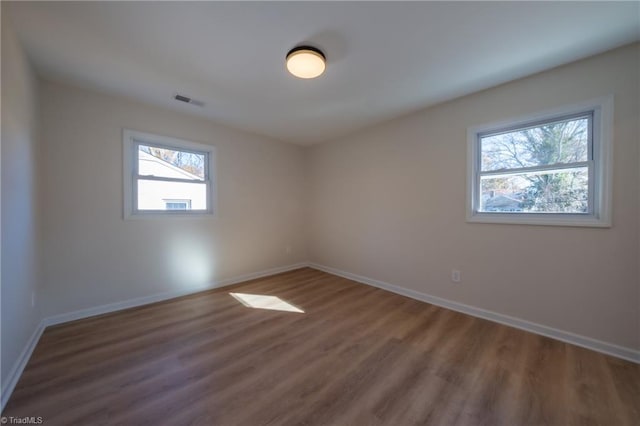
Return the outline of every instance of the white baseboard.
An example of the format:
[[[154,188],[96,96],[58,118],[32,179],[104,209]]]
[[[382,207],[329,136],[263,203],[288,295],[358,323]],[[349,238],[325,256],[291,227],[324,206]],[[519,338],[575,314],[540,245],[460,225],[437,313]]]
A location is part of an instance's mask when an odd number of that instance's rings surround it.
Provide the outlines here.
[[[37,326],[10,372],[6,381],[2,386],[0,401],[0,411],[3,411],[6,404],[15,387],[35,348],[46,326],[43,320]]]
[[[154,295],[136,298],[99,306],[47,317],[44,321],[46,326],[55,325],[94,316],[163,301],[183,296],[213,289],[227,286],[250,280],[273,275],[308,266],[307,262],[299,263],[270,269],[213,282],[206,286],[195,289],[167,292]]]
[[[347,272],[315,263],[301,262],[296,264],[274,268],[227,279],[215,282],[204,288],[183,291],[169,292],[113,303],[44,318],[37,326],[11,371],[6,382],[2,388],[0,399],[0,411],[3,410],[44,330],[48,326],[153,303],[212,289],[231,285],[250,280],[264,277],[305,267],[309,267],[379,288],[418,300],[477,317],[552,338],[636,363],[640,363],[640,351],[605,342],[502,314],[452,301]]]
[[[205,287],[183,291],[167,292],[150,296],[142,297],[80,310],[44,318],[38,325],[16,362],[8,377],[6,384],[2,387],[0,401],[0,411],[4,410],[5,405],[13,391],[39,340],[46,327],[85,318],[157,302],[222,287],[277,274],[309,266],[307,261],[295,264],[264,270],[214,282]]]
[[[442,307],[466,314],[520,329],[606,354],[640,364],[640,351],[606,342],[539,324],[518,318],[479,308],[445,299],[408,289],[384,282],[311,262],[308,266],[325,272],[379,288],[401,295]]]

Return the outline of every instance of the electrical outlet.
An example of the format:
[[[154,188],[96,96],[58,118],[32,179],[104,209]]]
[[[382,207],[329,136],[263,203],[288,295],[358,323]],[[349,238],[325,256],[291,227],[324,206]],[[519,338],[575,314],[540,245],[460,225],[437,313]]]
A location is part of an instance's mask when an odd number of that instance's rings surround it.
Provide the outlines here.
[[[292,250],[292,249],[291,245],[287,245],[285,248],[285,253],[287,254],[291,254]]]
[[[451,272],[451,281],[454,282],[460,282],[461,280],[461,271],[459,270],[453,269]]]

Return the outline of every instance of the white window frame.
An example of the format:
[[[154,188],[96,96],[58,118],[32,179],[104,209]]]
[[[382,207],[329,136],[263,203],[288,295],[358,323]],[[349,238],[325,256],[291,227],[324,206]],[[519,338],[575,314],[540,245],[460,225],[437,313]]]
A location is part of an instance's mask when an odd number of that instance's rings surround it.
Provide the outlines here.
[[[467,128],[467,183],[466,218],[467,222],[478,223],[543,225],[564,226],[611,227],[612,182],[613,118],[613,95],[585,102],[512,119]],[[519,129],[585,113],[592,113],[592,135],[593,162],[589,166],[590,171],[589,182],[590,212],[583,214],[561,213],[492,212],[480,212],[480,136],[496,132]]]
[[[211,217],[216,210],[215,146],[188,141],[171,137],[152,134],[127,129],[123,129],[123,147],[124,219],[131,219],[157,217]],[[207,205],[206,210],[138,210],[137,205],[137,180],[145,177],[137,175],[137,151],[140,144],[188,152],[193,152],[206,155],[205,172],[204,181],[197,181],[206,185]],[[171,181],[172,179],[157,178],[163,180]]]

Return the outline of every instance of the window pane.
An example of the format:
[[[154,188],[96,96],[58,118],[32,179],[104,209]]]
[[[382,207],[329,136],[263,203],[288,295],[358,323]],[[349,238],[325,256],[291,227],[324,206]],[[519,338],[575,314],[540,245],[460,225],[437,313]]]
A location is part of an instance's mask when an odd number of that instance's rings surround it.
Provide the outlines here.
[[[187,210],[207,210],[207,185],[204,183],[195,183],[154,181],[140,179],[138,182],[137,192],[138,198],[138,210],[172,210],[176,209]],[[177,206],[169,206],[172,204],[181,204],[180,208]],[[171,200],[180,200],[173,202]]]
[[[481,176],[480,212],[513,212],[536,213],[588,213],[588,167],[577,167],[531,173],[519,173],[504,175]]]
[[[548,165],[589,161],[589,117],[585,117],[566,120],[500,134],[489,135],[480,137],[481,151],[481,171],[490,171]]]
[[[196,180],[204,180],[205,174],[205,168],[206,154],[200,154],[145,145],[138,145],[138,173],[142,176],[152,176]]]

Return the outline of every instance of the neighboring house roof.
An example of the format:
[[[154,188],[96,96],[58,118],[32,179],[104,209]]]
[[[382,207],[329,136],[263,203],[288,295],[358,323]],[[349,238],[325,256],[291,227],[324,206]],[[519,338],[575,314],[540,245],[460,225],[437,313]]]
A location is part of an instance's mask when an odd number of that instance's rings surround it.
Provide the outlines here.
[[[202,178],[177,167],[168,162],[143,151],[138,151],[139,167],[138,173],[141,175],[150,175],[183,179],[202,180]]]
[[[484,204],[485,210],[491,210],[496,209],[504,211],[505,210],[517,211],[522,210],[521,203],[523,201],[504,195],[497,195],[487,199]]]

